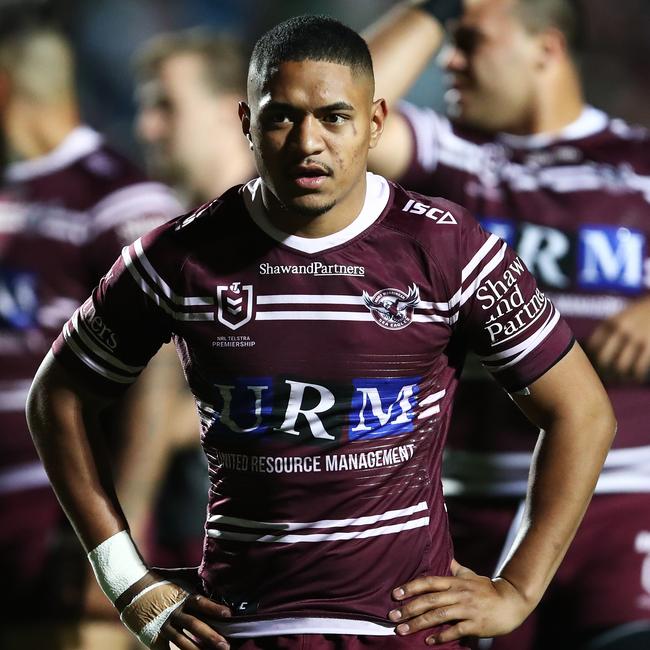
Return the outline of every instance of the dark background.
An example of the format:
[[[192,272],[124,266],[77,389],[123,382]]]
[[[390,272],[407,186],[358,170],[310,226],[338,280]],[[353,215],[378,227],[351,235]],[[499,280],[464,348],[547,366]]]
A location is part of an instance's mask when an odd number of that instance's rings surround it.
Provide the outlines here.
[[[19,6],[54,18],[71,38],[77,52],[81,102],[85,120],[106,133],[116,146],[134,157],[138,156],[132,133],[133,106],[133,82],[131,60],[134,52],[143,41],[158,32],[199,25],[207,26],[239,36],[248,46],[267,28],[288,17],[304,13],[323,13],[340,19],[360,31],[393,4],[394,0],[44,0],[0,0],[0,10]],[[577,0],[584,12],[584,50],[582,66],[587,100],[614,115],[650,127],[650,0]],[[441,108],[441,77],[433,64],[408,97],[415,102]]]

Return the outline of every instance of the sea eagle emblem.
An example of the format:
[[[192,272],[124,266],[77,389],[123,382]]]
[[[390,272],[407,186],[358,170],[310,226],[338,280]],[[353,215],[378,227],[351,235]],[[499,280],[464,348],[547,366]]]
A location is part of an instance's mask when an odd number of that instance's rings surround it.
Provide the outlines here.
[[[405,294],[402,290],[391,288],[383,289],[371,296],[364,290],[362,296],[364,304],[370,311],[374,319],[378,324],[387,329],[401,329],[409,325],[412,320],[414,310],[420,301],[419,289],[414,283]]]

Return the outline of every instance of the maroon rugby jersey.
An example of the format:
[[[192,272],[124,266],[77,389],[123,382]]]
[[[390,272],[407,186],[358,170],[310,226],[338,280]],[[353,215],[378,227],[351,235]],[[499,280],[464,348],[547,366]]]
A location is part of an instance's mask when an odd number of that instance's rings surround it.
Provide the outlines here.
[[[411,167],[400,182],[416,191],[443,196],[464,205],[490,231],[499,235],[514,248],[571,327],[579,341],[584,342],[600,321],[618,312],[635,299],[650,294],[650,136],[645,129],[630,126],[591,107],[586,107],[579,119],[557,135],[514,136],[502,133],[493,139],[456,127],[433,111],[403,103],[400,109],[413,129],[416,145]],[[445,493],[452,495],[524,495],[531,452],[538,433],[487,375],[469,372],[459,391],[445,463]],[[629,383],[610,383],[606,386],[618,420],[618,432],[597,487],[598,492],[646,492],[650,490],[650,388]]]
[[[129,385],[161,344],[173,337],[198,407],[211,481],[202,574],[207,594],[232,606],[237,620],[218,624],[229,635],[254,636],[276,633],[392,634],[394,626],[386,622],[392,588],[423,573],[447,575],[452,554],[440,483],[440,460],[465,347],[478,351],[507,391],[520,390],[551,367],[570,347],[573,335],[515,254],[497,236],[488,234],[457,204],[412,193],[369,173],[365,205],[355,221],[340,232],[316,240],[287,235],[270,225],[263,207],[259,180],[234,188],[204,208],[155,230],[128,247],[84,305],[74,314],[53,347],[63,365],[100,391],[117,393]],[[497,293],[510,302],[517,315],[503,318],[491,306]]]
[[[138,236],[181,212],[180,206],[169,190],[160,184],[148,182],[132,165],[104,145],[101,136],[87,126],[76,128],[51,154],[8,166],[0,193],[0,498],[2,513],[0,539],[11,536],[17,516],[24,516],[20,500],[25,490],[44,489],[43,499],[60,513],[28,430],[24,413],[26,396],[36,369],[72,311],[80,305],[112,263],[122,247]],[[33,527],[43,531],[43,522],[33,521]],[[7,499],[15,500],[15,507],[9,507]]]

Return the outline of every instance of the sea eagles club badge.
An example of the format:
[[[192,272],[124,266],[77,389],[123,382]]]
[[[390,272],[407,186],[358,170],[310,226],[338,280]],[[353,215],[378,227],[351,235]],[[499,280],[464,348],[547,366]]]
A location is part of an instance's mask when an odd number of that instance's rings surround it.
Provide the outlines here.
[[[218,321],[233,330],[240,328],[251,320],[253,313],[253,289],[252,285],[246,285],[242,286],[240,282],[234,282],[227,286],[217,286],[217,317]]]
[[[383,289],[375,293],[372,297],[364,290],[363,295],[363,301],[370,311],[374,319],[378,324],[387,329],[401,329],[407,326],[412,322],[413,312],[420,300],[418,287],[414,284],[408,289],[408,293],[392,288]]]

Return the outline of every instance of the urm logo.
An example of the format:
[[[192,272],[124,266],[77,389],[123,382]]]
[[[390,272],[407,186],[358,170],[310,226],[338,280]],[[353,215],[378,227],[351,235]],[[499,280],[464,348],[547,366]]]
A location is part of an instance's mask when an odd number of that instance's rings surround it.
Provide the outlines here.
[[[213,400],[215,417],[210,429],[213,435],[227,434],[258,436],[263,434],[280,435],[316,441],[333,441],[341,437],[341,432],[347,430],[350,440],[372,439],[412,432],[419,389],[419,378],[357,379],[346,387],[335,387],[292,379],[272,379],[267,377],[239,379],[234,381],[215,384],[216,392]]]
[[[350,440],[367,439],[397,435],[412,431],[419,386],[417,379],[413,379],[411,383],[405,384],[404,379],[358,379],[353,382],[355,389],[352,401],[350,431]]]
[[[518,224],[506,220],[489,217],[481,220],[482,225],[489,231],[499,236],[511,245],[543,287],[553,289],[567,289],[574,283],[583,290],[609,292],[640,293],[647,284],[644,278],[644,265],[646,258],[646,237],[643,232],[626,228],[603,225],[583,225],[575,234],[562,231],[556,228],[523,222]]]
[[[581,229],[579,233],[579,282],[584,288],[605,289],[615,289],[636,292],[642,288],[643,280],[643,261],[645,257],[645,236],[640,232],[626,228],[614,227],[594,226]]]

